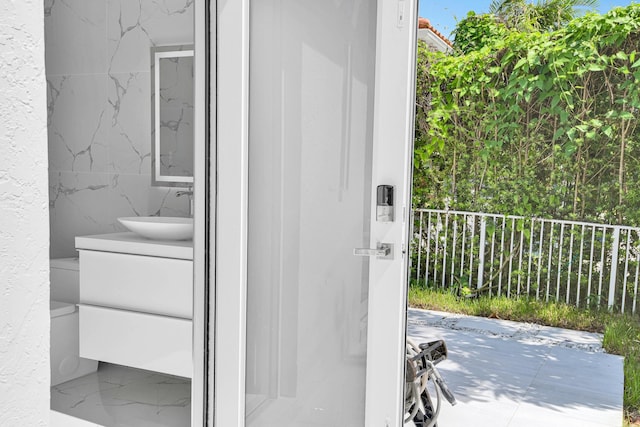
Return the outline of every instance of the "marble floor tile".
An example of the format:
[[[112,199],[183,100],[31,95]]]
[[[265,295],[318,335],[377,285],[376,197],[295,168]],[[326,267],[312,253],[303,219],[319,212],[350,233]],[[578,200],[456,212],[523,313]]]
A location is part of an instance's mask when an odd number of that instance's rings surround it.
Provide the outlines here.
[[[51,409],[60,413],[78,418],[106,427],[190,427],[191,396],[190,391],[191,383],[189,379],[140,370],[101,362],[97,372],[59,385],[51,388]]]
[[[53,410],[50,410],[50,427],[102,427],[97,424],[78,418]]]

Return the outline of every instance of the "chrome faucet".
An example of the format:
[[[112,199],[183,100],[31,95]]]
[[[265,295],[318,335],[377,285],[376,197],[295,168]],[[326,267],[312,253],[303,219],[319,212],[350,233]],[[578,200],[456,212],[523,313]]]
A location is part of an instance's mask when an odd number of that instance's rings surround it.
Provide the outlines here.
[[[187,190],[176,191],[176,197],[180,197],[185,195],[188,196],[189,200],[189,205],[188,213],[189,217],[193,217],[193,207],[194,209],[193,202],[193,191],[191,187]]]

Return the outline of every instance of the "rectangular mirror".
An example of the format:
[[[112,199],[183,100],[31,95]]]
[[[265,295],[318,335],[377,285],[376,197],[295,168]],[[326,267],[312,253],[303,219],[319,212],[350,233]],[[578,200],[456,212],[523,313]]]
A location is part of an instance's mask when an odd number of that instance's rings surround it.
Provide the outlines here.
[[[193,45],[177,45],[151,47],[151,94],[152,116],[152,184],[156,186],[170,186],[187,187],[193,185],[194,111],[194,76]]]

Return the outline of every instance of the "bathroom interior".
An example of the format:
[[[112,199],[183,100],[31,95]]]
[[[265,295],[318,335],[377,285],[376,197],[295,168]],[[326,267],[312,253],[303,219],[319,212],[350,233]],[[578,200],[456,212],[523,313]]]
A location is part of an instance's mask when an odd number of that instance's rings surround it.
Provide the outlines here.
[[[189,233],[193,233],[193,78],[194,0],[135,1],[123,0],[45,0],[45,54],[47,89],[50,208],[51,351],[51,395],[52,425],[81,425],[190,426],[192,359],[193,244]],[[176,235],[154,235],[168,230],[136,219],[176,218],[169,232]]]
[[[51,390],[52,415],[85,420],[91,426],[191,426],[190,412],[201,396],[191,395],[193,369],[191,362],[193,240],[147,240],[127,231],[125,217],[190,217],[193,213],[189,191],[192,186],[182,160],[200,156],[191,150],[180,152],[183,126],[196,111],[172,92],[167,94],[166,121],[158,110],[157,75],[166,76],[154,59],[173,51],[166,63],[169,83],[187,67],[178,58],[198,44],[194,37],[194,0],[45,0],[45,43],[48,108],[52,301],[60,303],[71,325],[60,330],[79,338],[74,363],[55,362],[52,368],[69,375],[54,379]],[[248,426],[340,425],[361,425],[365,415],[365,381],[369,339],[370,273],[377,263],[354,255],[354,248],[371,248],[374,231],[398,242],[402,221],[375,223],[374,216],[375,135],[374,112],[378,2],[297,0],[264,0],[251,3],[249,53],[249,107],[248,170],[246,337],[244,400],[229,392],[215,395],[219,405],[241,405]],[[241,179],[217,159],[217,204]],[[217,275],[221,275],[223,254],[231,264],[238,260],[218,246],[237,239],[239,235],[216,236]],[[382,179],[400,191],[404,177],[402,150],[396,150],[401,161]],[[378,263],[379,270],[403,265],[401,256]],[[230,105],[239,95],[216,88]],[[242,279],[216,283],[216,287],[238,287]],[[390,14],[394,28],[402,28],[394,7]],[[233,149],[240,144],[231,137],[224,149]],[[229,349],[219,343],[220,329],[216,329],[216,348]],[[52,309],[52,329],[61,317]],[[52,334],[52,358],[59,340]],[[165,149],[157,134],[168,135]],[[225,307],[216,306],[216,322]],[[71,425],[66,418],[59,425]]]

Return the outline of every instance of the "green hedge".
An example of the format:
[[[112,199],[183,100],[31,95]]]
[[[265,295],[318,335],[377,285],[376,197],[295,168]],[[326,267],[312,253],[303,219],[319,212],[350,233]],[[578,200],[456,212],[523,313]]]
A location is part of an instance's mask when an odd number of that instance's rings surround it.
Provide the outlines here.
[[[640,139],[640,130],[637,125],[640,106],[640,4],[624,8],[617,8],[605,15],[591,14],[575,19],[559,30],[548,32],[524,32],[506,28],[489,15],[471,16],[461,23],[467,33],[494,34],[470,46],[469,39],[458,33],[456,37],[466,41],[465,50],[448,55],[431,51],[419,43],[414,182],[414,207],[451,208],[464,210],[593,220],[630,225],[640,224]]]

